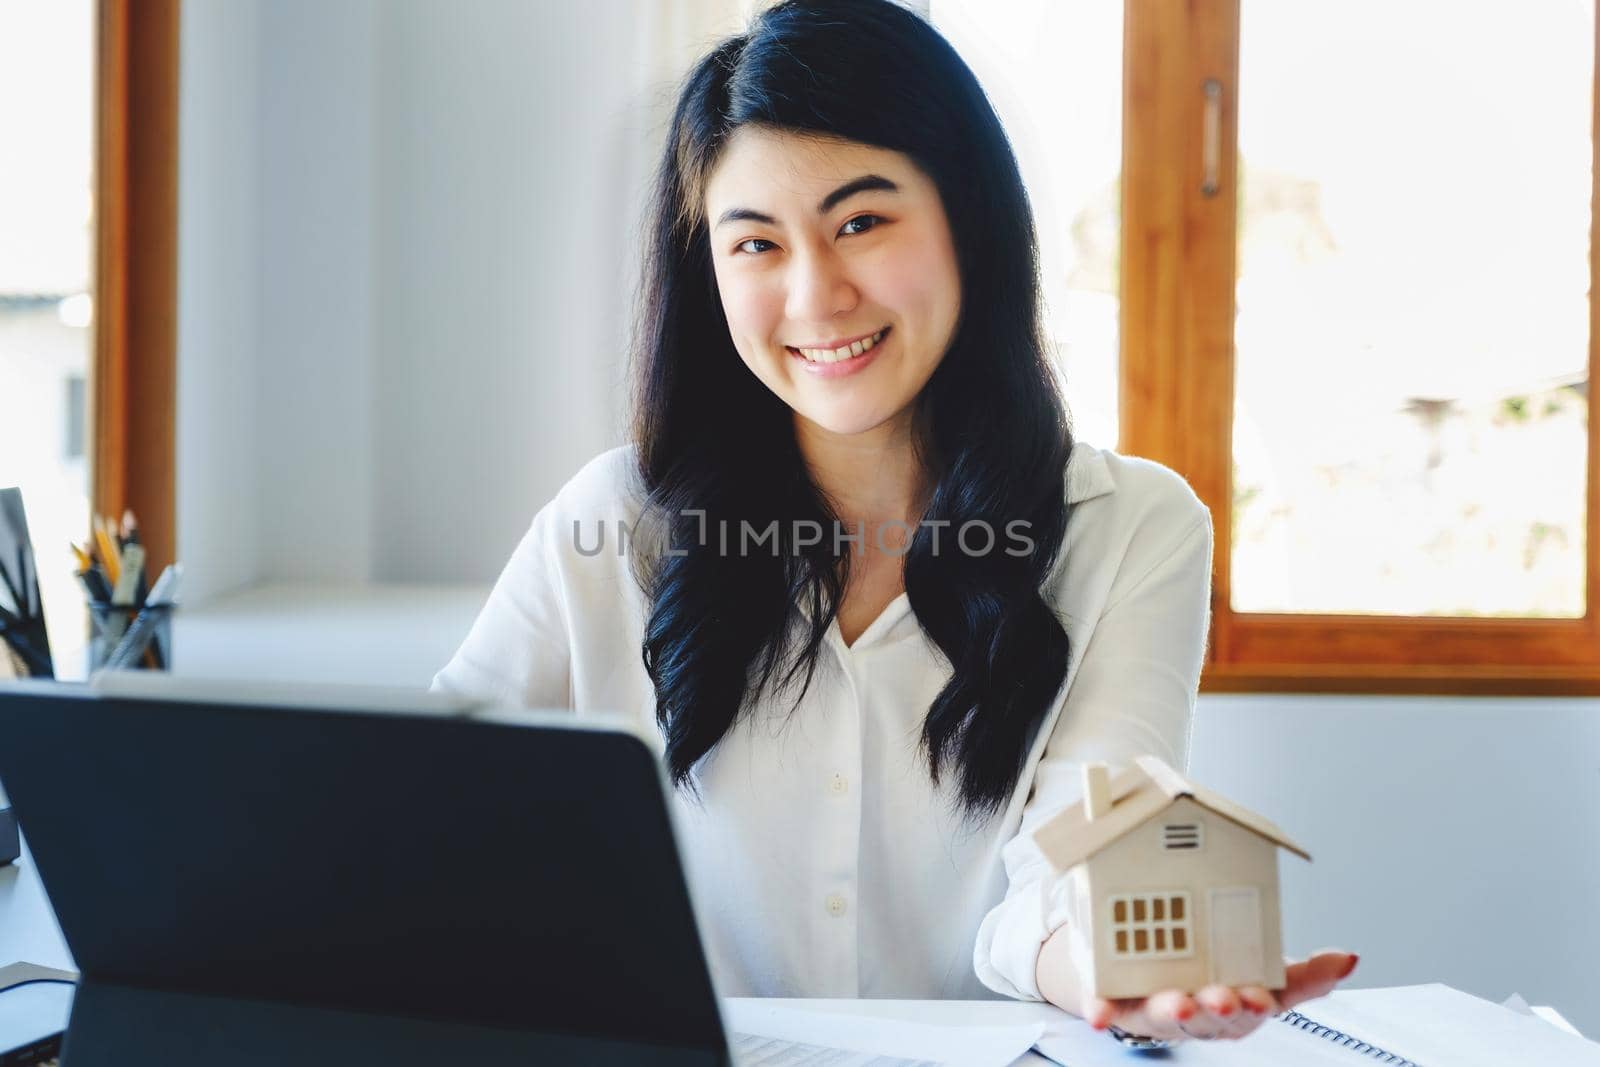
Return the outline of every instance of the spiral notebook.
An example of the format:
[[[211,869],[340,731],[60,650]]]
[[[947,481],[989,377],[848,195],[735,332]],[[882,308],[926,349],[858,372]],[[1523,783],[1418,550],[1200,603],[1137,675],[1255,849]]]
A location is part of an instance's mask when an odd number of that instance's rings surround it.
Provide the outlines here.
[[[1511,1064],[1558,1064],[1564,1067],[1600,1067],[1600,1045],[1563,1031],[1536,1016],[1521,1014],[1441,984],[1362,990],[1342,990],[1264,1022],[1255,1033],[1240,1041],[1186,1042],[1163,1055],[1161,1062],[1172,1067],[1191,1064],[1224,1067],[1263,1067],[1384,1064],[1396,1067],[1501,1067]],[[1080,1023],[1050,1030],[1037,1047],[1042,1054],[1069,1067],[1125,1067],[1150,1060],[1125,1051]]]
[[[1564,1067],[1600,1067],[1600,1045],[1568,1033],[1535,1016],[1522,1014],[1440,984],[1341,992],[1303,1006],[1298,1018],[1278,1017],[1310,1038],[1323,1040],[1356,1057],[1366,1056],[1372,1062],[1419,1067],[1451,1067],[1455,1065],[1560,1064]]]

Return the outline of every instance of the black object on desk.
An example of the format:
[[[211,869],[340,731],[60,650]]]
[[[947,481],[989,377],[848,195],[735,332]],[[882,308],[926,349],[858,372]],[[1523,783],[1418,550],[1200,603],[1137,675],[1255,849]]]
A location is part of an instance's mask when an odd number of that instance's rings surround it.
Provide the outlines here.
[[[14,813],[10,807],[0,805],[0,865],[10,864],[20,857],[20,837]]]
[[[65,1067],[251,1067],[380,1063],[394,1067],[552,1063],[724,1067],[729,1053],[674,840],[659,761],[630,733],[585,727],[571,714],[506,713],[497,720],[439,712],[359,711],[362,690],[314,700],[298,687],[278,687],[232,701],[98,695],[84,686],[22,681],[0,686],[0,772],[81,977],[64,1046]],[[171,693],[182,678],[128,671],[112,681]]]
[[[54,670],[45,621],[36,565],[20,490],[16,488],[0,489],[0,677],[54,677]]]

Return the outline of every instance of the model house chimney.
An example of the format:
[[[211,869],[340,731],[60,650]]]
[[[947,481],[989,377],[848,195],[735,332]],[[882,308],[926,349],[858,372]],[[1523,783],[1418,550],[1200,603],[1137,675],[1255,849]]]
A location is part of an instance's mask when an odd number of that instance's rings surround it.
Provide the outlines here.
[[[1112,805],[1108,771],[1105,763],[1085,763],[1082,770],[1083,795],[1086,819],[1090,821],[1109,815]]]

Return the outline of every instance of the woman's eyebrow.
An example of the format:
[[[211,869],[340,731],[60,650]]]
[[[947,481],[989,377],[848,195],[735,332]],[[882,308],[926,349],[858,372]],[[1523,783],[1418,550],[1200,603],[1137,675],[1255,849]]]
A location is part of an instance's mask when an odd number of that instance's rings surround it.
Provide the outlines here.
[[[898,192],[899,188],[893,181],[880,175],[869,174],[854,179],[842,185],[823,198],[817,208],[818,214],[825,214],[848,198],[862,192],[871,191]],[[777,220],[767,214],[746,208],[730,208],[719,217],[716,227],[735,221],[752,221],[768,225],[777,225]]]

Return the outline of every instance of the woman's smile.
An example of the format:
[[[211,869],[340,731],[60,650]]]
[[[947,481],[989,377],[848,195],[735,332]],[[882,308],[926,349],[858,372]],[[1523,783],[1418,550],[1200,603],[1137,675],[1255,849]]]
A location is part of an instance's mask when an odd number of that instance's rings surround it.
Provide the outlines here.
[[[786,346],[790,354],[808,373],[820,378],[837,378],[857,373],[875,360],[891,332],[891,328],[886,326],[877,332],[835,348],[822,348]]]

